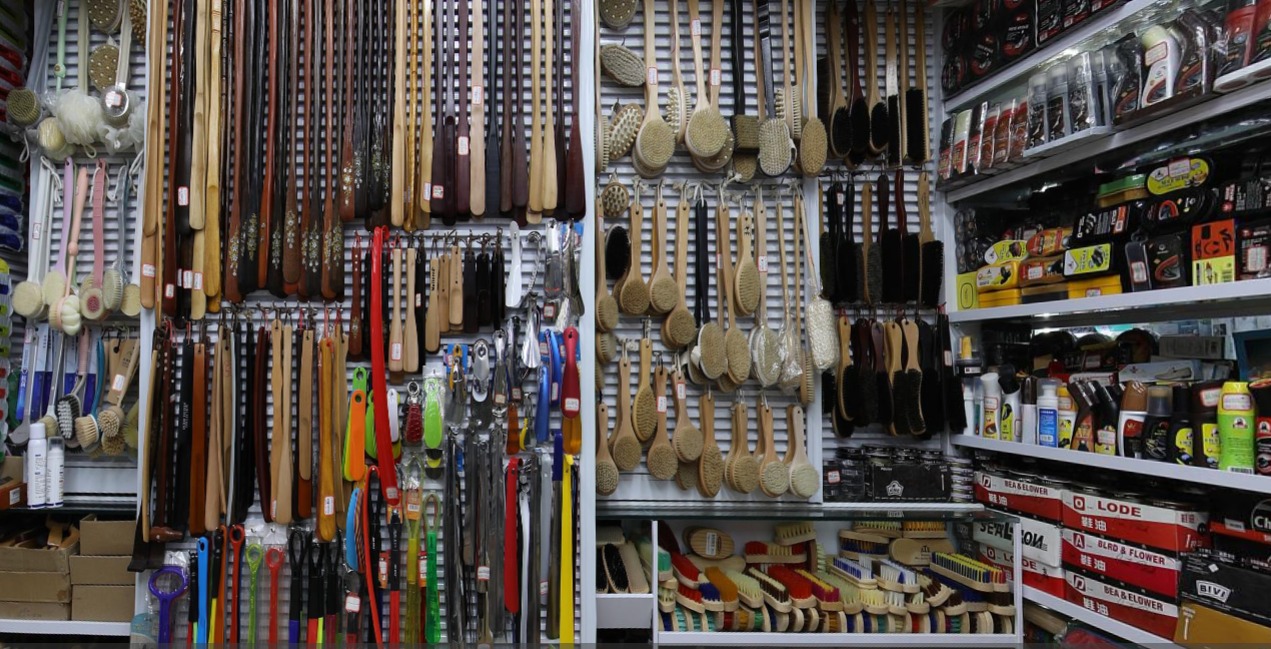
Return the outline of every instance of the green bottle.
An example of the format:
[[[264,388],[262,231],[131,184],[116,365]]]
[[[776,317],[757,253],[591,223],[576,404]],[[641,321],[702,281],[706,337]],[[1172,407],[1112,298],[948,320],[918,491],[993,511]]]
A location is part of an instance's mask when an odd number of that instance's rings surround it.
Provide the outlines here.
[[[1224,382],[1218,408],[1218,427],[1221,447],[1219,465],[1219,470],[1243,473],[1253,473],[1255,456],[1254,443],[1254,411],[1252,397],[1247,382]]]

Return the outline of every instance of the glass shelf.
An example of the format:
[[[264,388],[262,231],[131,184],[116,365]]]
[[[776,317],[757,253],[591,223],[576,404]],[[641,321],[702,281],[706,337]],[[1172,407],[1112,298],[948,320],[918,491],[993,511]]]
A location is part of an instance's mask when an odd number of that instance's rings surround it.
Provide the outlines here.
[[[789,504],[746,502],[729,503],[721,502],[597,501],[596,514],[598,520],[683,520],[721,519],[751,521],[813,521],[896,520],[959,521],[996,520],[1015,520],[1012,516],[998,512],[986,511],[980,504],[927,503],[853,503]]]

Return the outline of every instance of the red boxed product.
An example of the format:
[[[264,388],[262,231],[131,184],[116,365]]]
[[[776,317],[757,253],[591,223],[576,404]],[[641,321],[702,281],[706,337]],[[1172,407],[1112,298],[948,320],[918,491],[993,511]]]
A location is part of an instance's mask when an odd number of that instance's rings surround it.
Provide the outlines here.
[[[1181,552],[1208,546],[1210,541],[1202,528],[1207,527],[1208,513],[1180,508],[1168,508],[1110,497],[1064,491],[1064,508],[1062,520],[1065,527],[1087,531],[1172,552]]]
[[[1058,525],[1020,516],[1019,520],[1021,531],[1021,552],[1026,557],[1052,567],[1062,566],[1061,551],[1061,529]],[[989,545],[1001,550],[1014,551],[1014,521],[998,520],[981,520],[974,523],[973,538],[976,542]]]
[[[1177,597],[1180,569],[1180,562],[1176,556],[1127,544],[1080,531],[1064,529],[1062,533],[1063,543],[1062,555],[1064,564],[1074,566],[1088,572],[1137,587],[1171,598]]]
[[[1107,617],[1166,638],[1173,637],[1174,629],[1178,614],[1178,605],[1174,602],[1133,590],[1118,587],[1089,575],[1077,573],[1071,570],[1066,573],[1066,599],[1070,602]]]
[[[994,507],[1011,510],[1055,522],[1061,521],[1064,513],[1063,489],[1051,486],[1022,481],[985,472],[977,472],[975,492],[977,500]]]
[[[1057,597],[1063,598],[1065,594],[1064,568],[1048,566],[1026,557],[1022,557],[1020,563],[1024,585],[1037,589]],[[985,544],[979,544],[979,560],[1000,567],[1006,572],[1009,580],[1014,580],[1014,556],[1012,552],[1004,550]]]

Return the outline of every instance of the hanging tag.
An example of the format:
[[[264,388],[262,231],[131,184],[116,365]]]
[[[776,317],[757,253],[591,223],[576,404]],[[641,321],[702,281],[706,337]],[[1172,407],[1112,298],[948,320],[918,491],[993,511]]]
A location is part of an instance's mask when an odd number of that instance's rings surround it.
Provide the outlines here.
[[[479,85],[475,85],[472,89],[472,104],[474,107],[478,107],[482,105],[484,100],[483,86]]]
[[[177,198],[178,206],[184,207],[189,205],[189,188],[186,186],[179,186],[177,193]]]
[[[469,138],[466,136],[462,136],[458,138],[458,155],[463,156],[469,155]]]
[[[646,84],[656,88],[658,84],[658,73],[656,67],[651,66],[647,68],[646,80]]]
[[[350,592],[345,599],[344,610],[348,613],[356,614],[360,612],[361,606],[361,600],[359,596]]]
[[[657,412],[660,414],[664,414],[667,409],[667,400],[665,396],[658,396],[657,399]]]
[[[720,86],[722,81],[722,73],[720,69],[716,68],[712,68],[709,75],[710,79],[710,85],[714,87]]]
[[[152,264],[142,264],[142,275],[149,278],[155,278],[157,273],[156,265]]]
[[[385,589],[388,588],[388,552],[381,552],[378,563],[378,579],[381,589]]]
[[[477,580],[481,582],[488,582],[490,579],[490,570],[489,566],[478,566],[477,571]]]
[[[765,274],[768,272],[769,264],[768,257],[765,255],[761,255],[757,257],[757,265],[759,272]]]
[[[323,508],[323,515],[328,516],[334,515],[334,497],[328,496],[324,497]]]

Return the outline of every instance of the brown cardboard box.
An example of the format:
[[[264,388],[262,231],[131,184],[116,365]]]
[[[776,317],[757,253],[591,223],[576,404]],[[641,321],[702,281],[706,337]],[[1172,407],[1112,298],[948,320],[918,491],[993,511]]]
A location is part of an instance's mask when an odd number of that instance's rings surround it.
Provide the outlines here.
[[[3,587],[0,597],[8,601],[65,603],[70,601],[71,591],[69,575],[65,573],[39,572],[0,572],[0,583]]]
[[[70,603],[45,603],[0,601],[0,618],[9,619],[65,621],[70,619],[71,607]]]
[[[73,528],[63,547],[57,549],[0,547],[0,572],[28,572],[69,573],[69,557],[77,553],[78,541],[78,531]]]
[[[1219,648],[1226,645],[1243,644],[1250,646],[1264,646],[1271,645],[1271,627],[1263,626],[1247,620],[1227,614],[1193,602],[1185,601],[1180,606],[1180,612],[1174,636],[1174,641],[1185,646],[1197,648]]]
[[[120,556],[132,554],[135,528],[136,524],[135,520],[115,521],[98,521],[96,515],[89,515],[80,521],[81,544],[80,549],[80,554],[97,556]]]
[[[135,584],[135,575],[127,570],[131,557],[123,556],[88,556],[80,555],[70,557],[70,577],[72,585],[118,585],[131,586]]]
[[[134,590],[132,586],[89,586],[75,586],[71,610],[71,619],[78,621],[131,622],[135,612]]]
[[[26,490],[24,480],[23,458],[15,456],[7,456],[0,465],[0,490],[0,511],[15,507],[26,506]]]

